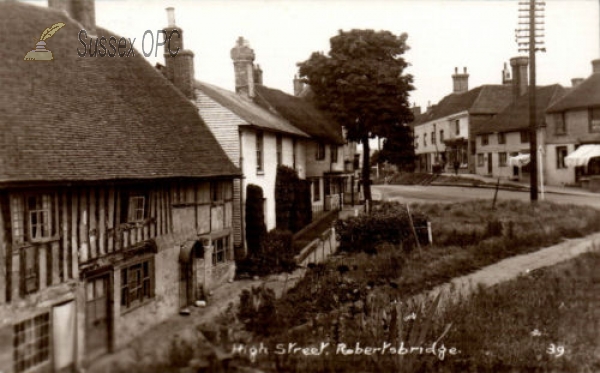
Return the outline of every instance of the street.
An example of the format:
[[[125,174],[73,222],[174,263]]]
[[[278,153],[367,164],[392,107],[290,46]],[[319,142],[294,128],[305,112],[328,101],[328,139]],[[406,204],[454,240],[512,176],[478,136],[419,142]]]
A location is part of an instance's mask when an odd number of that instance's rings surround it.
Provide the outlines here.
[[[477,199],[487,199],[492,200],[495,192],[494,188],[441,186],[429,186],[413,185],[409,186],[401,185],[372,185],[373,200],[381,200],[405,202],[428,202],[453,203]],[[586,194],[573,194],[545,193],[545,200],[566,204],[586,205],[600,209],[600,195]],[[525,201],[529,201],[529,191],[512,191],[500,189],[497,197],[504,200],[513,199]]]

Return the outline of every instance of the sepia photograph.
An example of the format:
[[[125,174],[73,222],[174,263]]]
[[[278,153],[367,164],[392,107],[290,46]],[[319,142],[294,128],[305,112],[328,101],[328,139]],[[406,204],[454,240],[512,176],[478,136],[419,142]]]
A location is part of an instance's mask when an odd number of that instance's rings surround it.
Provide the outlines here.
[[[600,0],[0,0],[0,373],[600,373]]]

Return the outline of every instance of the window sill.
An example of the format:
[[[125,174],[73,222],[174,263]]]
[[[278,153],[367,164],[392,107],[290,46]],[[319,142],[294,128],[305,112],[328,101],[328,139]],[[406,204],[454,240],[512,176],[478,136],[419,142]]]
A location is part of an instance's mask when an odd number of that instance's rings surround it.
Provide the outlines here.
[[[147,305],[152,303],[154,301],[155,297],[151,297],[151,298],[145,300],[138,304],[134,306],[129,307],[124,309],[122,305],[121,308],[120,314],[123,315],[130,313]]]
[[[259,171],[257,171],[256,174],[258,176],[264,176],[264,174],[265,174],[263,170]]]
[[[14,244],[16,249],[27,247],[54,242],[56,242],[60,241],[60,237],[61,236],[57,235],[56,236],[44,238],[43,239],[26,241],[17,243]]]

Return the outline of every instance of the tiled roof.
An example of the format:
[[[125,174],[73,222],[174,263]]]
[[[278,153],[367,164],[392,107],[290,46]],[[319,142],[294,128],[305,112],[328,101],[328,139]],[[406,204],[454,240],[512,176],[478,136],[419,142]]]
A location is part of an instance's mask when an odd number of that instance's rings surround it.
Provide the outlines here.
[[[201,91],[224,107],[225,107],[244,120],[250,125],[273,131],[286,133],[302,137],[309,137],[306,133],[293,126],[285,119],[275,115],[242,96],[233,92],[202,82],[195,81],[195,88]]]
[[[275,89],[269,88],[262,85],[256,85],[255,89],[256,95],[253,100],[259,105],[266,109],[276,113],[286,119],[296,127],[305,132],[314,138],[325,142],[337,144],[344,144],[341,127],[317,108],[310,102],[302,98],[296,97]]]
[[[529,96],[526,94],[520,97],[516,102],[510,105],[499,113],[492,119],[472,127],[473,133],[478,134],[501,132],[508,132],[529,128]],[[567,91],[561,86],[557,84],[537,88],[536,93],[536,118],[538,126],[542,126],[545,122],[545,112],[547,107],[553,102],[563,95]]]
[[[179,177],[212,177],[238,175],[239,171],[229,160],[197,113],[196,107],[186,98],[136,51],[135,57],[78,57],[77,48],[82,48],[77,36],[81,27],[64,13],[36,6],[7,2],[0,4],[0,34],[6,37],[0,52],[0,182],[29,181],[81,181],[127,179],[149,179]],[[46,48],[53,53],[54,61],[23,61],[24,56],[34,48],[43,30],[58,22],[65,22],[65,26],[48,39]],[[114,33],[98,28],[96,34],[108,37]]]
[[[558,100],[548,108],[547,112],[559,112],[574,109],[593,107],[600,106],[600,73],[594,73],[578,85],[570,90],[565,96]]]
[[[496,114],[509,104],[512,99],[512,86],[508,85],[484,85],[462,93],[454,93],[444,97],[441,101],[426,112],[416,116],[411,125],[415,126],[461,112],[467,111],[471,114]]]

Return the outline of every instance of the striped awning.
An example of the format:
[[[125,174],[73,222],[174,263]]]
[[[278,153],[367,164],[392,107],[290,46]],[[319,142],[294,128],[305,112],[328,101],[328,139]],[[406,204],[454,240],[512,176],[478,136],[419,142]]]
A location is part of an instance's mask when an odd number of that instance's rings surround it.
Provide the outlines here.
[[[565,163],[568,167],[587,166],[591,158],[600,157],[600,144],[586,144],[580,146],[573,152],[565,157]]]

